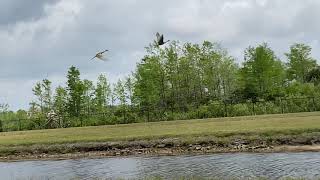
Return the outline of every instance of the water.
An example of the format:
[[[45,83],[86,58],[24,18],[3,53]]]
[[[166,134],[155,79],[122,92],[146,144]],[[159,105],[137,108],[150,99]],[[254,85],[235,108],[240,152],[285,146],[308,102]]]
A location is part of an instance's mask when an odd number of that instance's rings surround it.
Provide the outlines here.
[[[289,177],[297,178],[316,179],[320,179],[320,153],[286,153],[264,154],[250,154],[246,153],[226,154],[203,155],[195,156],[172,156],[150,157],[129,157],[94,159],[64,160],[58,161],[37,161],[15,162],[4,162],[0,163],[0,179],[70,179],[74,178],[83,179],[92,179],[96,178],[103,179],[110,178],[114,179],[121,178],[129,179],[134,178],[136,179],[146,177],[162,177],[168,179],[179,177],[211,177],[230,179],[230,178],[245,179],[257,177],[263,177],[273,179]]]

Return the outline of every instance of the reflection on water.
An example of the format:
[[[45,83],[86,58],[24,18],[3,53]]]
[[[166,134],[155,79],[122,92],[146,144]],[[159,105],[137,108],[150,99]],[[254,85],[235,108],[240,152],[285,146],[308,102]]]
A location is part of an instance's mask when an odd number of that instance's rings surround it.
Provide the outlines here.
[[[189,177],[193,176],[202,177],[212,177],[228,179],[233,178],[246,179],[256,177],[264,177],[272,179],[276,179],[286,177],[293,177],[297,178],[301,177],[309,179],[320,178],[320,153],[287,153],[265,154],[254,154],[238,153],[236,154],[221,154],[193,156],[178,156],[146,157],[134,157],[116,158],[94,159],[67,160],[57,161],[38,161],[18,162],[0,163],[0,175],[1,179],[68,179],[77,178],[81,179],[104,178],[110,178],[114,179],[119,178],[126,178],[161,177],[168,179],[176,177]]]

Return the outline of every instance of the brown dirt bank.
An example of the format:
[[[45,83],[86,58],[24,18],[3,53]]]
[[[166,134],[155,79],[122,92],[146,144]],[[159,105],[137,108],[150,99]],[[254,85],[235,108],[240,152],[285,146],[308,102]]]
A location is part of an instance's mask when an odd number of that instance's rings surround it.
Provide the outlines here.
[[[320,132],[311,132],[292,135],[285,135],[279,134],[270,136],[260,135],[234,135],[227,137],[204,136],[188,138],[182,137],[148,140],[120,141],[114,142],[94,142],[80,143],[31,145],[17,146],[0,147],[0,161],[29,160],[43,160],[52,159],[56,160],[61,159],[88,158],[123,156],[147,156],[170,155],[202,154],[223,153],[248,152],[258,153],[263,152],[267,153],[278,152],[302,152],[307,151],[320,152]]]

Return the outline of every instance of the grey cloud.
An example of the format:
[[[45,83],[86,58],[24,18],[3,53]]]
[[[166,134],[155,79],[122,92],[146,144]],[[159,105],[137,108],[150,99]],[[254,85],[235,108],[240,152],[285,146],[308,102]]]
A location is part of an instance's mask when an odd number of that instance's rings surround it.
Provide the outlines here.
[[[19,21],[24,21],[34,19],[39,19],[43,14],[43,6],[46,4],[52,4],[56,2],[58,0],[34,0],[30,1],[20,0],[1,0],[0,3],[0,26],[3,25],[9,25]]]
[[[200,43],[204,40],[217,41],[241,62],[243,50],[250,45],[255,45],[262,42],[268,42],[280,57],[285,53],[293,42],[303,42],[311,45],[315,49],[320,47],[317,37],[319,29],[316,19],[320,15],[317,11],[320,7],[320,3],[315,0],[301,1],[297,0],[186,0],[169,1],[131,0],[114,1],[110,0],[81,0],[39,1],[8,1],[0,1],[0,63],[0,101],[8,101],[13,109],[25,108],[32,97],[32,87],[33,83],[44,78],[52,78],[55,85],[63,84],[67,70],[72,65],[78,66],[83,77],[93,80],[100,73],[107,73],[111,81],[128,74],[134,69],[135,65],[144,54],[144,47],[153,41],[155,32],[159,31],[165,34],[166,38],[183,42],[193,42]],[[110,50],[108,62],[91,61],[89,60],[96,52],[106,48]],[[318,59],[320,54],[314,49],[313,54]],[[16,95],[27,98],[18,100]],[[18,88],[20,84],[23,88]]]

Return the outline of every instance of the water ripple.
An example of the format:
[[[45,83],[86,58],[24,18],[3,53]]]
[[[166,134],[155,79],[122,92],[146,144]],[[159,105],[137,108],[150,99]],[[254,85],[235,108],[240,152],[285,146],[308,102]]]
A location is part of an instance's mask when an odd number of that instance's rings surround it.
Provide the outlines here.
[[[79,179],[107,178],[116,179],[121,178],[130,179],[148,177],[162,177],[168,179],[179,177],[214,177],[224,179],[248,179],[258,177],[262,177],[270,179],[277,179],[285,177],[315,179],[320,177],[320,153],[312,153],[289,153],[261,154],[238,153],[234,154],[223,154],[190,156],[173,156],[151,157],[139,157],[92,159],[69,160],[53,161],[36,161],[0,163],[0,175],[1,179],[33,179],[57,179],[57,180],[78,178]]]

